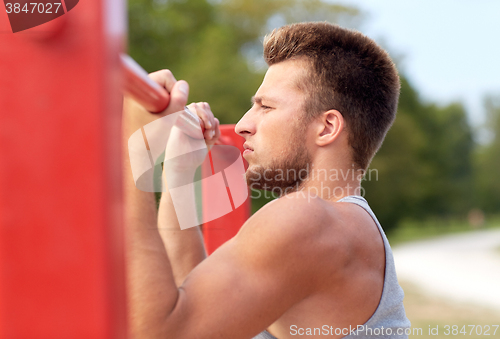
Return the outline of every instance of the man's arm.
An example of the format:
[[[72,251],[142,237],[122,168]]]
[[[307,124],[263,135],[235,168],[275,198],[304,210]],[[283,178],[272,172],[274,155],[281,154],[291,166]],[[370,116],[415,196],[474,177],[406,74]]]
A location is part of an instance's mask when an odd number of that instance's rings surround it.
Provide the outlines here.
[[[272,324],[294,305],[313,294],[324,282],[320,273],[325,266],[330,265],[336,259],[325,255],[327,245],[310,230],[321,224],[320,220],[323,213],[313,201],[308,207],[306,198],[289,198],[283,198],[264,207],[249,220],[235,237],[223,245],[189,274],[179,290],[179,299],[176,306],[166,319],[165,334],[167,338],[251,338]]]
[[[162,116],[182,110],[187,100],[188,86],[186,82],[176,81],[170,71],[160,71],[149,75],[157,82],[168,90],[171,95],[170,103],[167,110],[157,115],[150,114],[134,101],[128,98],[124,99],[123,120],[123,141],[124,149],[123,153],[124,167],[124,196],[127,250],[128,288],[130,330],[133,338],[155,338],[162,333],[162,329],[151,325],[163,321],[166,314],[171,311],[178,297],[178,291],[174,279],[170,262],[157,229],[157,213],[154,193],[146,192],[139,190],[134,183],[127,146],[129,137],[139,129]]]
[[[166,189],[162,194],[160,201],[158,213],[158,228],[171,263],[174,276],[177,286],[180,286],[186,277],[194,267],[204,260],[207,256],[200,227],[198,226],[181,230],[172,199],[171,195],[168,189],[167,175],[164,172],[164,180]],[[214,116],[207,102],[189,104],[189,109],[200,118],[202,124],[206,130],[204,134],[206,146],[210,149],[218,139],[220,135],[219,122]],[[196,217],[196,200],[194,190],[183,192],[183,213],[189,213]],[[177,181],[174,177],[178,176],[183,177],[191,175],[190,181],[194,179],[195,166],[199,164],[193,164],[191,171],[184,168],[176,173],[176,168],[168,168],[168,176],[170,180]],[[175,139],[170,141],[176,143],[184,141]],[[167,165],[167,161],[164,170],[167,171]],[[177,148],[181,145],[173,145]],[[188,138],[185,134],[183,138]]]
[[[192,269],[205,259],[207,255],[205,250],[202,233],[199,226],[193,227],[187,229],[181,230],[179,224],[173,205],[172,199],[168,189],[162,195],[160,202],[158,213],[158,229],[164,244],[166,251],[171,262],[175,281],[177,286],[180,286]],[[192,205],[195,205],[194,191],[192,197]]]

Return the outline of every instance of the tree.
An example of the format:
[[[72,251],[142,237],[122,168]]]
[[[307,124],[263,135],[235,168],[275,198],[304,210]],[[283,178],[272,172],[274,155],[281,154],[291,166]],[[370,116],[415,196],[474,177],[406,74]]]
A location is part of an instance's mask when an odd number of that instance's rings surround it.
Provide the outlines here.
[[[487,116],[485,127],[486,132],[489,132],[492,138],[490,142],[479,147],[475,155],[475,183],[477,191],[477,197],[478,207],[482,208],[485,212],[496,213],[500,212],[500,178],[498,175],[500,167],[500,96],[487,96],[485,99],[485,105]]]
[[[208,101],[217,117],[224,123],[235,123],[250,108],[250,99],[260,85],[266,67],[258,67],[262,62],[262,38],[271,28],[292,22],[310,20],[325,20],[352,25],[356,25],[361,17],[359,11],[353,8],[328,3],[318,0],[221,0],[217,1],[197,0],[129,0],[129,54],[149,72],[164,68],[170,69],[178,78],[187,80],[190,84],[190,101]]]
[[[369,167],[378,171],[378,182],[373,180],[364,182],[363,186],[366,190],[366,196],[386,229],[394,228],[401,219],[424,219],[433,216],[443,217],[464,216],[472,206],[473,192],[473,179],[472,154],[474,146],[471,129],[467,121],[466,113],[461,104],[455,103],[442,107],[422,102],[416,91],[404,76],[401,77],[402,86],[397,117],[382,146]]]

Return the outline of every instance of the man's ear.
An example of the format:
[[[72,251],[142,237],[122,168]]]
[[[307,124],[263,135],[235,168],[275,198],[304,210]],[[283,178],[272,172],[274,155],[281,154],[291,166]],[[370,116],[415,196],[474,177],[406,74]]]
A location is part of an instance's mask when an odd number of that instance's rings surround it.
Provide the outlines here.
[[[342,115],[339,111],[335,110],[330,110],[325,112],[319,116],[316,123],[317,125],[317,129],[316,144],[319,146],[325,146],[331,143],[336,140],[344,129],[345,125],[344,119]]]

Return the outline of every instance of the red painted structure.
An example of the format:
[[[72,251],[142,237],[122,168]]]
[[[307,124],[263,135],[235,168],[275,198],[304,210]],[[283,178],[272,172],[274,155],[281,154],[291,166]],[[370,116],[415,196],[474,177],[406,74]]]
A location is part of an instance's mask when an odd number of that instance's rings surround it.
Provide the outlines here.
[[[4,7],[0,4],[0,338],[70,338],[75,339],[126,338],[126,314],[121,179],[121,103],[122,75],[119,54],[123,52],[125,25],[125,4],[119,0],[80,1],[70,12],[46,24],[18,33],[12,33]],[[249,201],[230,214],[203,227],[209,253],[236,233],[250,213]],[[222,126],[223,141],[241,148],[243,141],[233,131],[233,126]]]
[[[68,13],[44,25],[18,33],[12,33],[3,3],[0,4],[0,338],[46,338],[77,339],[126,338],[126,319],[121,182],[121,74],[119,66],[119,53],[123,52],[126,14],[123,2],[110,0],[82,1]]]
[[[249,196],[245,203],[235,209],[231,212],[215,220],[204,223],[202,228],[207,252],[210,254],[225,242],[234,236],[249,217],[251,213],[251,201]],[[243,146],[244,138],[235,133],[234,129],[235,125],[220,125],[221,133],[221,138],[219,139],[221,144],[236,147],[241,154],[244,151]],[[214,189],[205,181],[202,187],[203,215],[207,214],[206,207],[208,204],[204,203],[217,198],[213,195]],[[202,177],[206,177],[212,173],[209,162],[204,162],[202,169]],[[217,161],[216,157],[213,161]],[[228,194],[230,194],[228,189]]]

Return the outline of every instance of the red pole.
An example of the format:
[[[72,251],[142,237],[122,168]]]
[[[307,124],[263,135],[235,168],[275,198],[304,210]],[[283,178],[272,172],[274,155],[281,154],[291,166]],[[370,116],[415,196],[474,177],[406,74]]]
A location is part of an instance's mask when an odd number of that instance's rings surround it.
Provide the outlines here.
[[[95,0],[91,1],[66,1],[66,7],[77,4],[71,11],[52,21],[66,20],[55,34],[43,35],[34,30],[12,33],[4,6],[0,7],[0,338],[70,338],[75,339],[126,338],[126,319],[121,182],[121,77],[118,54],[123,51],[125,24],[125,4],[119,0]],[[49,23],[37,27],[43,31]]]
[[[151,79],[149,77],[146,71],[129,56],[123,53],[120,57],[122,70],[124,74],[124,92],[131,96],[143,106],[147,110],[152,113],[157,113],[163,111],[168,105],[170,97],[167,91],[162,87]]]

